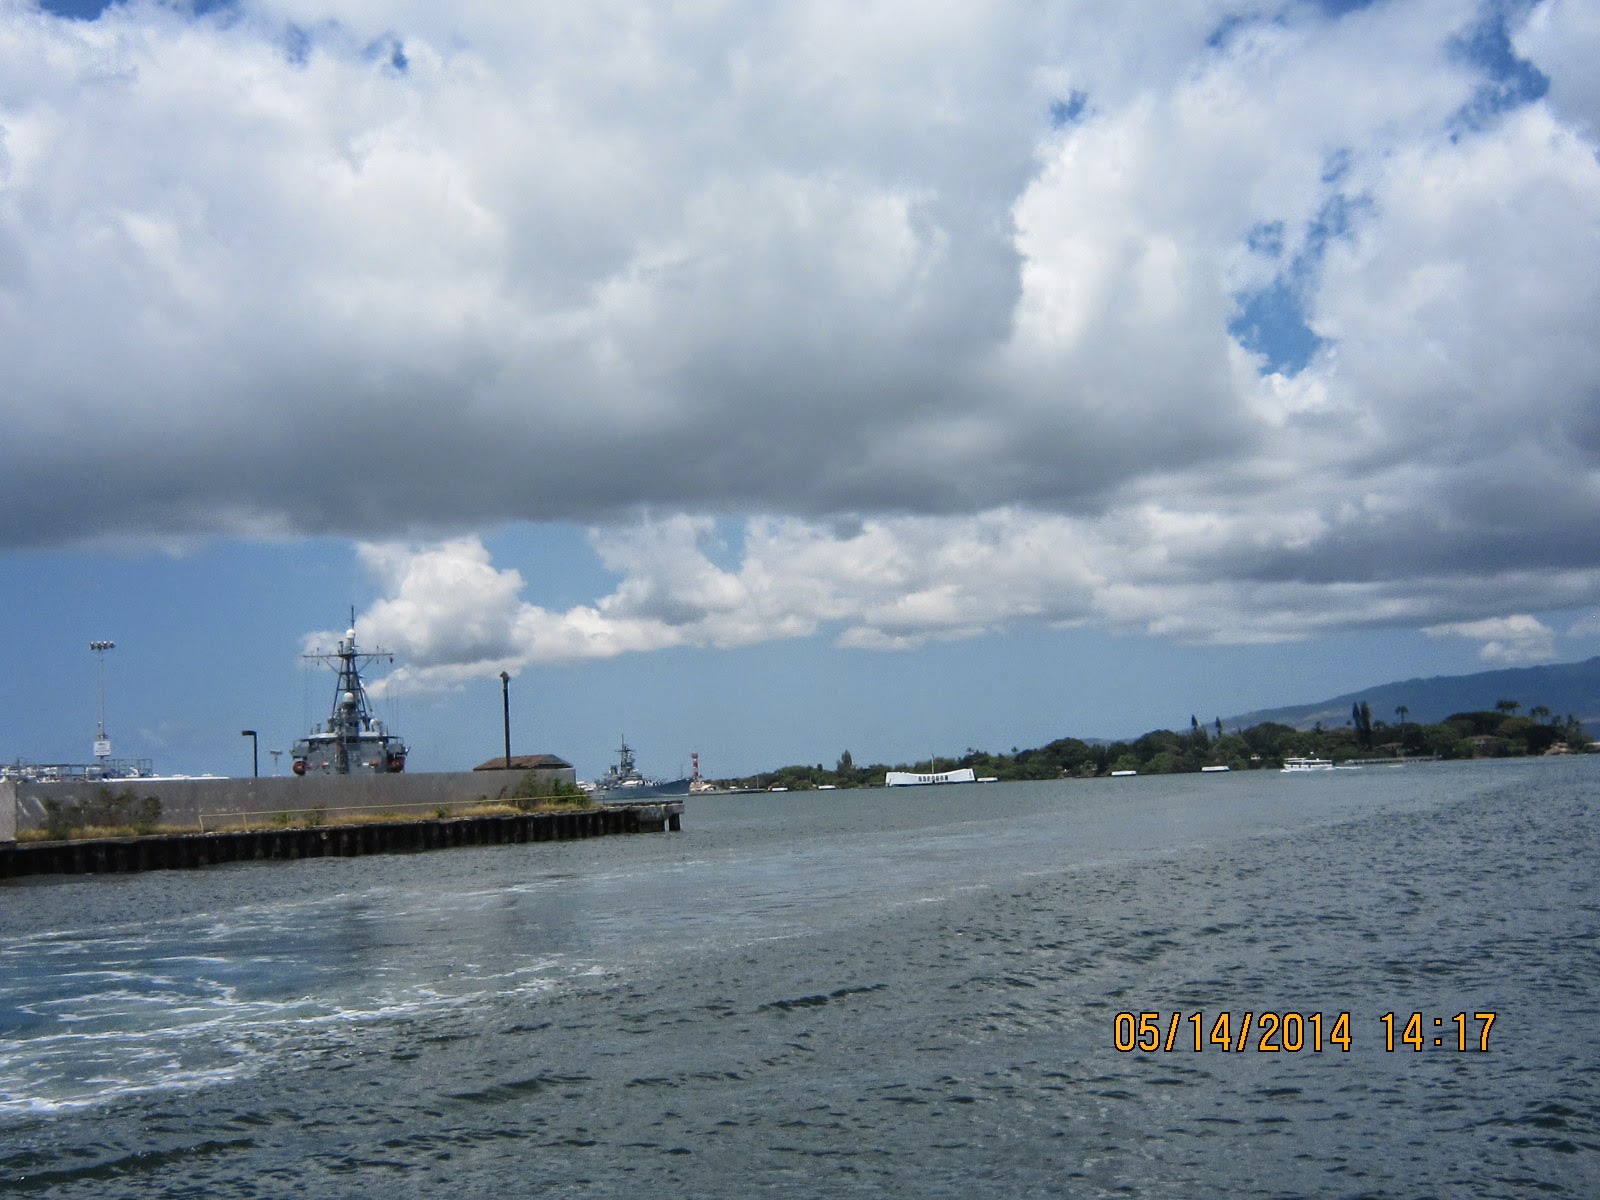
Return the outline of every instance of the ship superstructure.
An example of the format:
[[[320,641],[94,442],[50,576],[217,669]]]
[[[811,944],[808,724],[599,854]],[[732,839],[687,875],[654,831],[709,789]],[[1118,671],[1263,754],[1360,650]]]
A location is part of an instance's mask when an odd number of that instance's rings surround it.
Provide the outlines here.
[[[331,653],[308,654],[304,657],[327,663],[338,676],[329,721],[294,744],[292,769],[296,775],[318,774],[397,773],[404,770],[408,749],[399,736],[389,731],[371,713],[360,672],[361,664],[381,659],[393,662],[393,655],[380,649],[364,653],[357,648],[352,611],[352,626]]]
[[[688,777],[672,780],[647,779],[637,769],[632,750],[624,738],[618,751],[619,762],[594,783],[592,793],[597,799],[614,802],[653,798],[685,796],[689,794],[691,781]]]

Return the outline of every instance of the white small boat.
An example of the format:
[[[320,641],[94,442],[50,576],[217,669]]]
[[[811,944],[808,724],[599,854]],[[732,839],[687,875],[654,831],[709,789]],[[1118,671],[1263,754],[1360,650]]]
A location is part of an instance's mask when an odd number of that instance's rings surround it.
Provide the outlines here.
[[[1201,767],[1201,773],[1210,773],[1227,772],[1231,769],[1229,765],[1207,765]]]
[[[1129,777],[1138,775],[1137,770],[1127,769],[1121,770],[1114,770],[1110,773],[1111,777]]]
[[[1330,759],[1311,758],[1286,758],[1281,771],[1294,773],[1334,769],[1334,764]]]

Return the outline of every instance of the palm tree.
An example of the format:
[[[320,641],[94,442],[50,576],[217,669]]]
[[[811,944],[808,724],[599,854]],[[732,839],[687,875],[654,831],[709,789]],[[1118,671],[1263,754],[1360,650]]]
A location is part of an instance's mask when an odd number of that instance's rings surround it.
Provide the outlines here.
[[[1397,716],[1402,724],[1406,723],[1409,712],[1408,706],[1402,705],[1398,705],[1395,710]]]

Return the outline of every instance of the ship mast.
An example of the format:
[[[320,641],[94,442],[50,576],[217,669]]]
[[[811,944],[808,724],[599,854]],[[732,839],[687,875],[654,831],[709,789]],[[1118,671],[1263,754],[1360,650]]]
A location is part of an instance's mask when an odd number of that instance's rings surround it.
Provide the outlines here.
[[[373,731],[374,723],[360,674],[360,664],[381,659],[393,663],[393,655],[380,648],[371,652],[359,652],[356,646],[353,607],[350,627],[333,652],[308,654],[303,657],[328,663],[334,670],[337,678],[331,714],[326,728],[328,733],[335,735],[335,772],[341,774],[350,773],[350,750],[358,744],[362,733]]]

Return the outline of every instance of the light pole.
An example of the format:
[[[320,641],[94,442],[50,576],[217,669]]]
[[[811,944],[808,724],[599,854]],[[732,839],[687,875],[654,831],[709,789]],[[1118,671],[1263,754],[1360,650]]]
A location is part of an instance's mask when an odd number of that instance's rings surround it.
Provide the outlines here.
[[[283,751],[280,749],[273,749],[268,751],[273,756],[274,770],[274,775],[276,778],[279,774],[279,761]]]
[[[259,773],[258,766],[258,743],[257,730],[241,730],[241,737],[249,737],[252,741],[252,751],[253,777],[258,777]]]
[[[105,730],[105,653],[115,647],[115,642],[110,640],[89,641],[89,648],[96,653],[99,664],[99,699],[97,733],[94,748],[94,752],[103,769],[111,753],[111,746]]]
[[[504,721],[504,741],[505,769],[509,770],[511,766],[510,733],[509,720],[509,674],[504,670],[499,674],[502,681]]]

